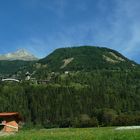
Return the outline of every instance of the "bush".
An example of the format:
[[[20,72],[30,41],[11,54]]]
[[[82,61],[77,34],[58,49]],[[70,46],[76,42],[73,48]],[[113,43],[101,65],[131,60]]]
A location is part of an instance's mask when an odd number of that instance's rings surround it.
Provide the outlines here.
[[[98,126],[98,120],[94,117],[90,118],[87,114],[81,114],[80,116],[75,118],[73,124],[74,127],[93,127]]]
[[[114,121],[117,116],[116,111],[115,111],[112,109],[104,109],[102,113],[102,120],[103,126],[111,126],[112,125]]]
[[[122,126],[135,125],[140,125],[140,116],[126,115],[121,115],[117,117],[116,118],[114,121],[114,125],[118,126]]]
[[[72,126],[71,119],[69,118],[65,119],[63,119],[58,122],[60,128],[71,127]]]

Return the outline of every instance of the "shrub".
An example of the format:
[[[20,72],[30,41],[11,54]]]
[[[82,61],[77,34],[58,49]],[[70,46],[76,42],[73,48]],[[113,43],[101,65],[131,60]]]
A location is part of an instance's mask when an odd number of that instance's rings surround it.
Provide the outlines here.
[[[94,117],[90,118],[89,115],[85,114],[81,114],[81,115],[75,118],[73,124],[74,127],[93,127],[98,126],[98,122],[97,118]]]

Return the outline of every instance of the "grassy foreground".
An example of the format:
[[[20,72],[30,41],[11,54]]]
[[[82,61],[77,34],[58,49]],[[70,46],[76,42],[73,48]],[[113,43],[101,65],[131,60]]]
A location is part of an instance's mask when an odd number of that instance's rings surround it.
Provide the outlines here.
[[[116,130],[113,128],[77,128],[68,128],[64,129],[51,129],[33,130],[29,130],[21,131],[15,135],[9,136],[0,137],[0,140],[140,140],[140,130]]]

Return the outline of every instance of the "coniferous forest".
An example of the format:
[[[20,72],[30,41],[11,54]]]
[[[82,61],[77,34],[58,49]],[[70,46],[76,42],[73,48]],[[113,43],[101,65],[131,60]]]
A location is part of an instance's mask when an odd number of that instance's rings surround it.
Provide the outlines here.
[[[18,111],[22,116],[26,126],[32,126],[41,126],[46,128],[55,127],[90,127],[94,126],[133,125],[140,125],[140,71],[120,71],[98,70],[87,72],[72,72],[68,74],[58,73],[49,84],[33,84],[27,81],[20,83],[14,83],[4,82],[0,84],[0,112],[5,112]]]
[[[47,128],[56,127],[84,127],[101,126],[134,125],[140,125],[140,69],[139,65],[133,61],[131,61],[116,51],[106,48],[86,46],[81,47],[65,48],[55,50],[55,51],[43,59],[36,61],[0,61],[0,72],[2,77],[10,77],[12,76],[21,79],[19,83],[13,82],[0,82],[0,112],[19,112],[23,119],[25,126],[39,126]],[[25,73],[30,73],[31,79],[26,80]]]

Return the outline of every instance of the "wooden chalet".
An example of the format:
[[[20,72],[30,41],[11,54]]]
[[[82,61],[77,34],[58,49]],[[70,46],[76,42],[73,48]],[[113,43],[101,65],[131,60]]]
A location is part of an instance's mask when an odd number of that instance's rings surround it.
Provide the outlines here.
[[[0,119],[1,131],[6,132],[17,132],[19,129],[19,122],[21,121],[21,117],[19,113],[17,112],[9,112],[5,113],[0,113]]]

